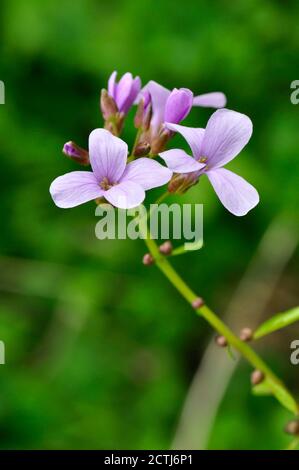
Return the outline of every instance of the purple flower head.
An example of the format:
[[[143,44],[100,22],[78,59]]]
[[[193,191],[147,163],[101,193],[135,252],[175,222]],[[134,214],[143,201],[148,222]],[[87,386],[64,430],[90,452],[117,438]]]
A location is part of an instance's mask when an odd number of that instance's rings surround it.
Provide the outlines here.
[[[157,162],[147,158],[140,158],[128,164],[127,159],[128,148],[126,143],[106,130],[102,129],[94,129],[89,136],[89,154],[92,171],[75,171],[56,178],[50,186],[50,193],[56,205],[62,208],[70,208],[95,199],[103,197],[114,206],[124,209],[136,207],[144,200],[146,190],[166,184],[171,179],[172,171]]]
[[[242,216],[258,204],[259,196],[255,188],[239,176],[222,167],[236,157],[248,142],[252,134],[252,122],[246,115],[226,109],[222,109],[215,112],[208,121],[206,129],[191,128],[170,123],[166,123],[167,128],[182,135],[188,143],[193,153],[193,159],[183,150],[175,149],[160,153],[160,156],[174,173],[194,173],[194,181],[203,174],[207,175],[215,191],[223,205],[234,215]]]
[[[164,122],[177,123],[181,122],[189,113],[192,107],[193,103],[193,94],[190,90],[185,88],[177,89],[175,88],[170,94],[167,99],[165,106],[164,115]]]
[[[118,108],[119,112],[126,114],[134,103],[138,94],[139,94],[141,87],[141,81],[139,77],[133,78],[132,73],[125,73],[121,78],[117,84],[116,79],[117,73],[115,70],[111,75],[108,81],[108,93],[114,100]]]
[[[193,98],[193,95],[191,91],[185,88],[175,89],[172,92],[154,81],[149,81],[146,86],[142,90],[142,94],[146,91],[150,92],[153,111],[151,122],[151,126],[153,134],[157,133],[161,125],[165,122],[178,123],[184,119],[189,113],[192,106],[197,106],[217,108],[225,107],[226,102],[226,98],[224,94],[220,92],[215,92],[197,96]],[[141,93],[138,98],[140,100]]]

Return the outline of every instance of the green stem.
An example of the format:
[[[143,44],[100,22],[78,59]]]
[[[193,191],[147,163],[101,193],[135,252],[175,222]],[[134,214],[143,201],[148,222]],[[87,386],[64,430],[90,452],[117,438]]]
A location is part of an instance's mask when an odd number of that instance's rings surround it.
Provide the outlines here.
[[[263,372],[267,379],[273,393],[277,398],[277,386],[284,391],[290,398],[293,403],[290,409],[296,413],[298,411],[297,404],[290,393],[281,381],[251,347],[246,343],[240,340],[220,318],[207,306],[203,305],[202,307],[195,309],[196,313],[203,317],[218,333],[226,338],[229,344],[235,348],[253,367]],[[157,266],[170,282],[175,287],[191,306],[194,300],[198,298],[198,296],[186,283],[175,270],[170,263],[165,257],[161,258],[157,244],[150,236],[148,230],[146,236],[144,237],[146,245],[154,258]]]

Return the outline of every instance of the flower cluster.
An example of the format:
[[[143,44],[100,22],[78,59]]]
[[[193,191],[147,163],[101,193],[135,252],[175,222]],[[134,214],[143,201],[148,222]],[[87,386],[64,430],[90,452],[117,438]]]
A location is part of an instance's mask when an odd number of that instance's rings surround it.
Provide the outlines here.
[[[62,208],[70,208],[89,201],[103,198],[114,206],[125,209],[136,207],[143,202],[147,190],[168,184],[168,192],[182,193],[198,182],[202,175],[206,175],[223,205],[233,214],[239,216],[244,215],[259,202],[259,196],[255,188],[239,176],[223,167],[240,153],[251,137],[252,131],[252,121],[243,114],[226,109],[226,96],[220,92],[211,93],[195,96],[191,90],[184,88],[169,90],[152,80],[142,88],[140,79],[126,72],[117,83],[117,73],[113,72],[109,79],[107,90],[102,90],[100,104],[104,122],[104,129],[94,129],[89,136],[89,150],[83,149],[73,142],[67,142],[63,148],[64,154],[81,164],[91,166],[92,171],[75,171],[56,178],[51,185],[50,192],[55,204]],[[220,108],[212,114],[205,129],[185,127],[180,124],[190,112],[193,106]],[[135,104],[137,108],[134,121],[137,132],[136,141],[129,155],[127,144],[119,138],[128,112]],[[180,149],[166,150],[166,146],[175,133],[181,134],[190,146],[192,156]],[[166,167],[154,159],[160,156]]]

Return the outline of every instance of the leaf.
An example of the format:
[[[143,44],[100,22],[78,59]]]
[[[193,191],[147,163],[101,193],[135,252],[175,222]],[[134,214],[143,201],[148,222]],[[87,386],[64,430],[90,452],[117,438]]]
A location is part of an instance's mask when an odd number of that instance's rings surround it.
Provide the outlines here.
[[[283,386],[276,382],[271,380],[270,382],[269,380],[269,385],[272,390],[273,394],[280,403],[287,409],[293,413],[297,415],[298,413],[298,405],[290,393]]]
[[[263,382],[259,384],[252,387],[252,392],[254,395],[261,396],[267,396],[272,395],[272,391],[267,382],[267,380],[264,380]]]
[[[254,339],[258,339],[268,334],[278,330],[287,326],[299,320],[299,306],[282,313],[276,315],[265,322],[258,327],[254,334]]]
[[[292,396],[284,386],[277,382],[271,379],[266,378],[263,382],[257,385],[252,388],[252,393],[258,396],[267,396],[271,395],[275,397],[284,407],[296,415],[298,412],[298,406],[296,402]]]

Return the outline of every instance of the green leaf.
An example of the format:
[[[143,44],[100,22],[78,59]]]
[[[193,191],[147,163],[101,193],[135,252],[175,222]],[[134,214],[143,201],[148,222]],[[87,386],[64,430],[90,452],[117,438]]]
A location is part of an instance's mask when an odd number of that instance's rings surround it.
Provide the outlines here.
[[[258,339],[268,334],[278,330],[287,326],[299,320],[299,306],[282,313],[280,313],[271,318],[258,327],[254,334],[254,339]]]
[[[267,396],[272,395],[272,391],[267,382],[267,380],[264,380],[263,382],[259,384],[252,387],[252,392],[254,395],[261,396]]]
[[[277,400],[287,409],[293,413],[298,415],[298,406],[296,402],[292,396],[285,387],[276,382],[271,380],[270,382],[269,380],[269,386]]]
[[[298,406],[296,402],[292,396],[285,387],[278,382],[268,378],[266,378],[263,382],[257,385],[252,388],[252,393],[259,396],[267,396],[271,395],[275,397],[285,408],[295,414],[299,413],[298,412]]]

